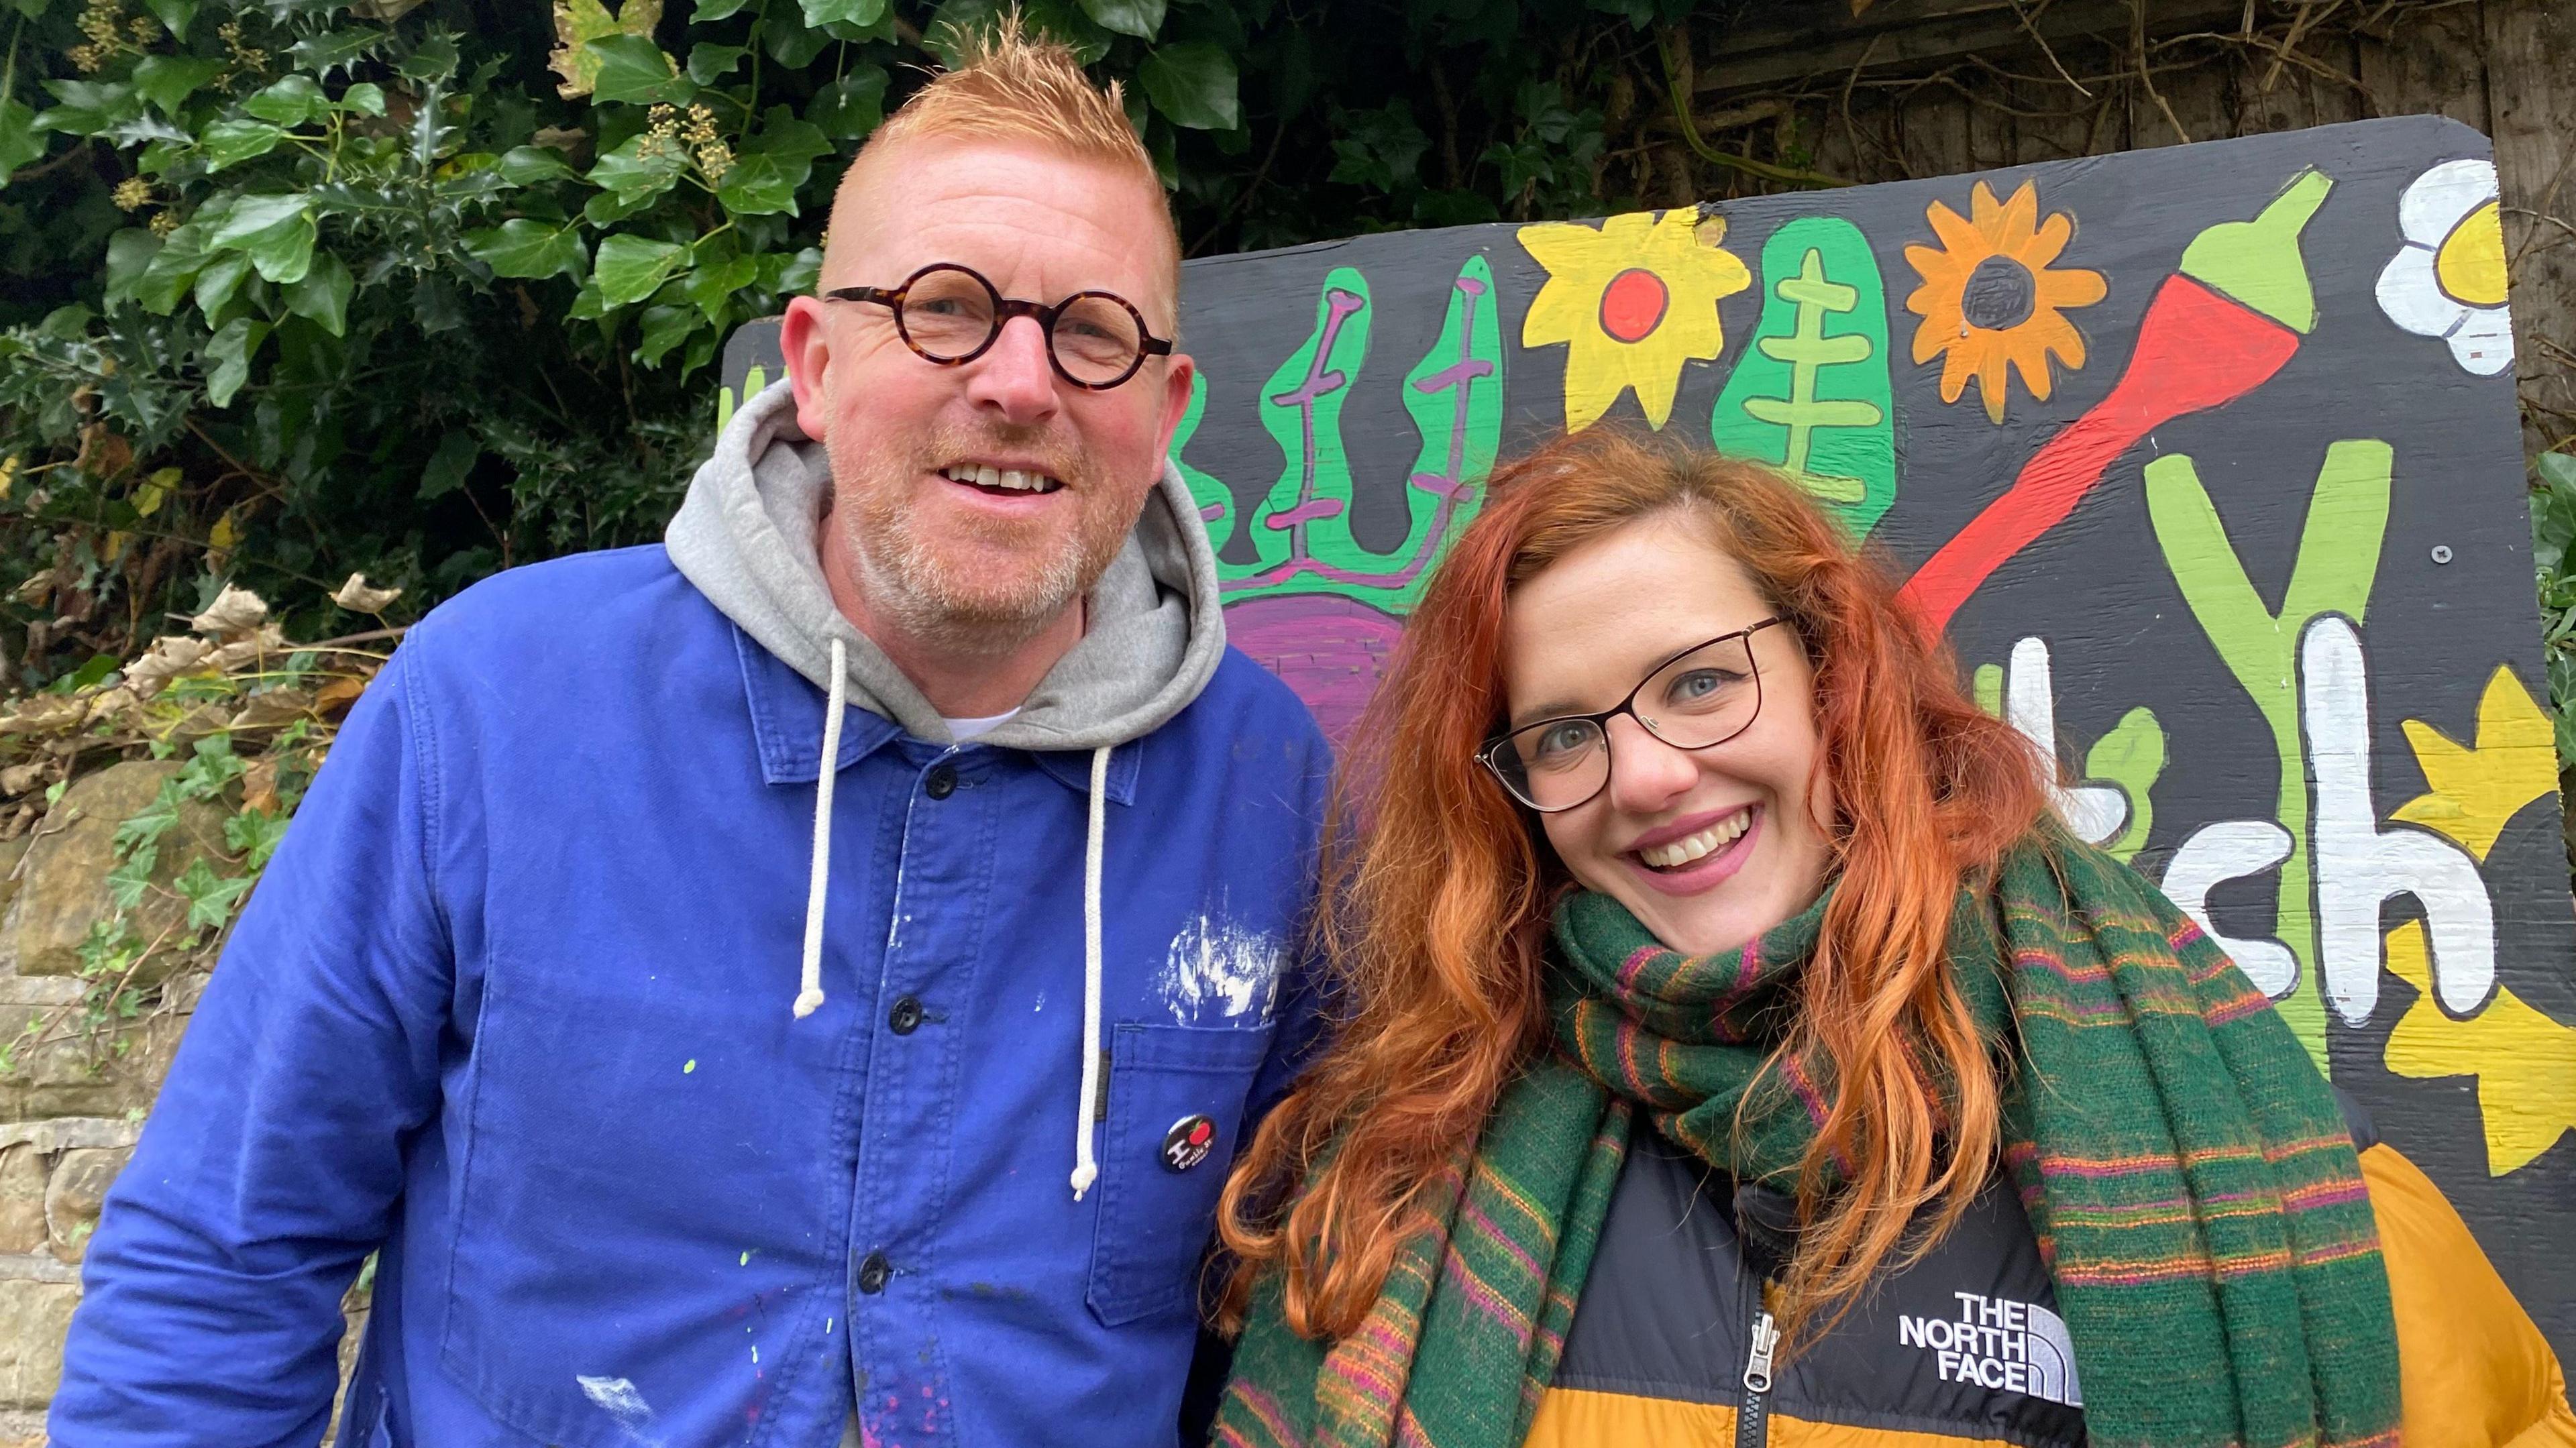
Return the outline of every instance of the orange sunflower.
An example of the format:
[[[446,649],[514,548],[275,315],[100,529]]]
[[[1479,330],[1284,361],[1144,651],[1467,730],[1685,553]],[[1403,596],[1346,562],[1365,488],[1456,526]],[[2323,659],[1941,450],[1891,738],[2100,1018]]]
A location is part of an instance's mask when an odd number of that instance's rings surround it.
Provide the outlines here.
[[[2086,360],[2085,340],[2063,311],[2099,302],[2107,286],[2097,271],[2051,267],[2074,234],[2073,218],[2059,211],[2040,222],[2034,182],[2024,182],[2008,201],[1999,204],[1984,181],[1973,190],[1971,216],[1964,219],[1941,202],[1932,202],[1926,215],[1942,247],[1907,246],[1905,256],[1924,281],[1906,300],[1906,308],[1921,318],[1913,338],[1913,359],[1918,365],[1943,355],[1942,401],[1955,403],[1973,376],[1992,422],[2004,421],[2009,369],[2018,371],[2031,397],[2045,402],[2052,392],[2051,356],[2070,370],[2080,369]]]

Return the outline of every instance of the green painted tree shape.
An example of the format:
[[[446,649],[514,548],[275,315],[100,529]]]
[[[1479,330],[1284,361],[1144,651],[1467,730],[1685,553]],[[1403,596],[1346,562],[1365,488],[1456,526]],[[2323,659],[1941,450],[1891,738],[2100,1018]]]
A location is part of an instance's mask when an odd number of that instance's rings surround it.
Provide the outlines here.
[[[1758,337],[1754,345],[1766,356],[1792,365],[1790,397],[1747,396],[1741,404],[1746,415],[1788,429],[1785,467],[1801,476],[1817,495],[1837,503],[1858,503],[1866,497],[1863,480],[1813,471],[1810,466],[1815,430],[1820,427],[1868,427],[1884,419],[1884,409],[1865,401],[1826,401],[1816,397],[1816,380],[1820,367],[1867,360],[1873,352],[1868,339],[1850,334],[1827,339],[1821,331],[1825,314],[1852,312],[1858,301],[1858,289],[1826,280],[1819,250],[1806,250],[1797,276],[1778,283],[1777,295],[1796,306],[1796,330],[1789,338]]]
[[[2242,562],[2190,456],[2167,453],[2144,468],[2150,522],[2179,591],[2218,655],[2270,726],[2279,765],[2275,818],[2292,843],[2289,857],[2280,864],[2274,935],[2300,962],[2299,987],[2276,1003],[2281,1015],[2326,1070],[2325,1007],[2319,976],[2309,823],[2311,771],[2299,714],[2298,646],[2308,624],[2322,615],[2340,615],[2359,625],[2365,620],[2389,517],[2394,451],[2382,440],[2354,439],[2331,443],[2317,475],[2292,570],[2278,611],[2265,602]]]
[[[1230,491],[1220,479],[1191,464],[1184,455],[1205,417],[1208,385],[1207,374],[1202,370],[1193,373],[1191,398],[1168,446],[1167,457],[1179,472],[1199,507],[1199,512],[1209,534],[1212,550],[1221,555],[1232,535],[1237,521]]]
[[[1260,390],[1260,418],[1286,458],[1284,468],[1247,521],[1235,518],[1231,493],[1219,479],[1183,461],[1179,464],[1220,551],[1242,525],[1250,527],[1256,561],[1220,564],[1220,584],[1230,600],[1297,593],[1337,593],[1400,614],[1414,603],[1440,553],[1481,504],[1483,480],[1494,462],[1502,432],[1504,343],[1490,264],[1480,255],[1468,258],[1450,285],[1442,326],[1430,348],[1404,379],[1401,396],[1422,443],[1406,481],[1407,534],[1391,551],[1370,550],[1352,536],[1349,517],[1355,480],[1341,432],[1341,411],[1365,364],[1373,317],[1369,282],[1356,268],[1335,268],[1320,286],[1313,329]],[[1172,445],[1175,461],[1204,418],[1204,386],[1195,392]]]
[[[1866,237],[1847,220],[1812,216],[1784,224],[1765,243],[1760,261],[1770,285],[1755,335],[1720,396],[1710,423],[1714,442],[1730,455],[1781,466],[1834,510],[1855,538],[1866,536],[1893,501],[1896,485],[1892,384],[1887,365],[1886,311],[1882,278]]]

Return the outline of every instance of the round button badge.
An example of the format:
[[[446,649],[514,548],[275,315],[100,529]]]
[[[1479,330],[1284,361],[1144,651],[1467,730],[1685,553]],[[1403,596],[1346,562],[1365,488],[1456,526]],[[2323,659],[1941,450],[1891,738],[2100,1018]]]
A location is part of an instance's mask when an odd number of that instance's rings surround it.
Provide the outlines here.
[[[1174,1123],[1167,1133],[1162,1146],[1162,1158],[1166,1168],[1177,1173],[1199,1166],[1209,1155],[1215,1142],[1217,1130],[1212,1120],[1204,1114],[1191,1114]]]

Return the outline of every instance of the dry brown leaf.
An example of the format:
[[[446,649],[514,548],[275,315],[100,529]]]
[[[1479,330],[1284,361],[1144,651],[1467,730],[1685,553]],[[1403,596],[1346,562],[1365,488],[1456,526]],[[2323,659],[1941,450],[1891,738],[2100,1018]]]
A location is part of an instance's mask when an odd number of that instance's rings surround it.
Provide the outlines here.
[[[236,734],[279,728],[295,720],[309,717],[315,700],[314,694],[303,689],[274,689],[251,697],[227,726]]]
[[[170,729],[167,737],[177,743],[190,744],[199,739],[223,732],[229,728],[231,709],[223,702],[210,700],[198,704],[186,712]]]
[[[278,767],[275,757],[264,755],[250,762],[243,775],[243,809],[274,813],[279,809],[276,790]]]
[[[327,719],[343,711],[362,695],[367,683],[365,679],[349,676],[334,677],[319,688],[314,699],[314,711]]]
[[[117,687],[104,691],[90,700],[83,722],[84,727],[114,720],[118,716],[132,709],[138,702],[138,696],[130,685],[121,684]]]
[[[74,461],[76,469],[97,478],[108,479],[122,474],[133,463],[134,453],[131,443],[113,431],[103,422],[95,422],[82,429],[79,450]]]
[[[42,735],[78,726],[87,713],[87,701],[63,695],[39,695],[25,700],[14,713],[0,718],[0,734]]]
[[[191,618],[191,627],[199,632],[228,638],[258,629],[268,618],[268,605],[254,592],[227,584],[209,609]]]
[[[44,783],[49,762],[40,760],[16,766],[0,769],[0,796],[12,797],[26,793]]]
[[[165,635],[155,641],[147,652],[124,669],[125,686],[141,697],[149,697],[158,691],[173,677],[202,667],[214,650],[214,645],[203,639],[185,635]]]
[[[211,655],[208,661],[217,671],[229,674],[257,664],[268,654],[286,651],[287,646],[282,629],[276,624],[264,624],[254,631],[224,644]]]
[[[333,602],[343,608],[358,612],[373,614],[378,613],[402,594],[400,588],[377,588],[369,585],[363,573],[353,572],[333,596]]]

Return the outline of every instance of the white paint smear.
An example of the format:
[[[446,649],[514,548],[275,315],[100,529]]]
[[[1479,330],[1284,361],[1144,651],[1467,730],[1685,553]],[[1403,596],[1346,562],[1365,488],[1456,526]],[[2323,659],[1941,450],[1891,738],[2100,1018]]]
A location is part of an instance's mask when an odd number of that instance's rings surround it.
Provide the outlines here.
[[[652,1421],[652,1411],[630,1380],[622,1377],[577,1375],[576,1381],[589,1400],[615,1418],[630,1439],[649,1448],[661,1448],[661,1440],[645,1436],[643,1431]]]
[[[1266,933],[1245,929],[1204,914],[1174,938],[1156,987],[1177,1024],[1203,1024],[1215,1018],[1239,1018],[1250,1012],[1267,1019],[1283,952],[1277,940]]]

